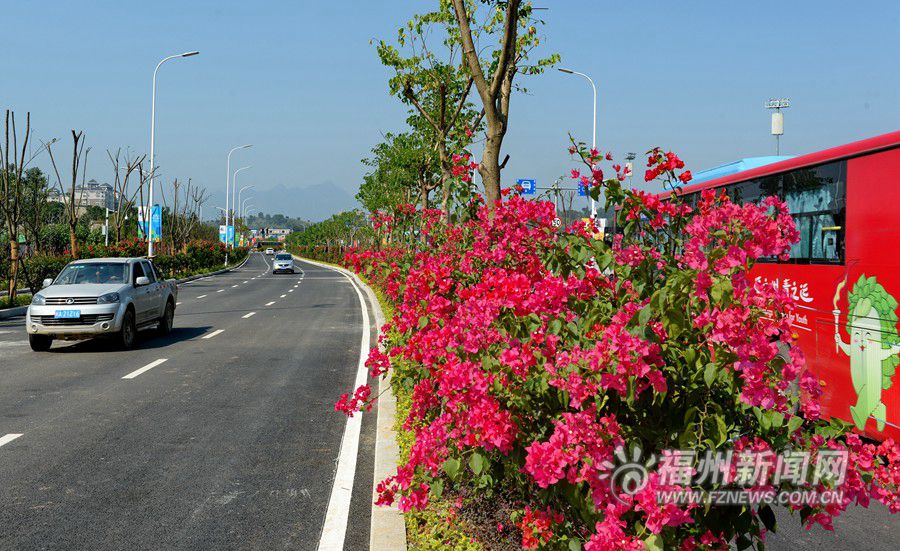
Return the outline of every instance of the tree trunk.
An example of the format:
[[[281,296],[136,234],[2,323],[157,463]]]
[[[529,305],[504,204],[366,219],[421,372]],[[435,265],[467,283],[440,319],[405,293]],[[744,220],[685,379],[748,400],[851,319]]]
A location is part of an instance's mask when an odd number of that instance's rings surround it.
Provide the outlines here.
[[[429,205],[429,190],[427,184],[420,184],[420,201],[421,207],[423,211],[427,210]]]
[[[18,272],[19,246],[18,242],[14,233],[11,233],[10,244],[10,267],[8,293],[8,303],[10,307],[14,307],[15,305]]]
[[[75,225],[70,223],[69,228],[70,249],[70,253],[73,260],[78,258],[76,229]]]
[[[489,209],[493,210],[495,207],[495,203],[501,199],[500,186],[500,182],[501,170],[499,162],[500,151],[502,143],[504,132],[502,124],[491,122],[488,126],[483,153],[482,161],[478,169],[484,187],[486,203]]]

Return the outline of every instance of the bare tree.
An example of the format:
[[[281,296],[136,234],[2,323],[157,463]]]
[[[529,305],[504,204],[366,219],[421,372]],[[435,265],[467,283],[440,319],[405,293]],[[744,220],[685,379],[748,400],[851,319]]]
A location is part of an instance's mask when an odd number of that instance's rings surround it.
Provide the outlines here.
[[[205,188],[195,186],[189,178],[186,185],[175,178],[172,185],[172,204],[169,210],[167,234],[170,240],[173,252],[185,249],[195,229],[200,222],[199,209],[207,200],[207,193]],[[169,207],[164,190],[161,191],[163,206]]]
[[[86,174],[87,158],[90,148],[85,149],[84,132],[71,130],[73,145],[71,177],[71,183],[67,199],[64,203],[69,229],[70,245],[70,254],[73,259],[78,258],[78,247],[76,230],[79,218],[79,207],[82,201]],[[48,143],[47,148],[56,177],[59,191],[62,197],[67,195],[51,148],[52,143]],[[82,172],[82,186],[78,186],[78,178],[79,168]],[[76,193],[79,188],[80,190],[76,198]]]
[[[127,152],[124,157],[124,167],[120,165],[121,149],[117,149],[115,156],[107,149],[107,153],[114,170],[114,193],[117,199],[116,206],[113,216],[113,223],[115,227],[115,242],[118,243],[122,238],[122,230],[124,226],[124,222],[135,203],[136,196],[140,191],[142,196],[143,180],[141,176],[141,170],[145,155],[134,158]],[[131,191],[129,185],[132,174],[138,175],[139,185],[135,190]],[[124,176],[120,173],[124,169]]]
[[[16,297],[19,257],[18,233],[22,199],[22,175],[26,162],[25,158],[30,134],[30,112],[26,114],[26,125],[22,149],[18,149],[18,135],[15,123],[15,115],[10,110],[6,110],[5,125],[5,137],[0,152],[0,191],[2,195],[0,199],[0,210],[6,222],[10,251],[10,269],[8,285],[8,299],[10,304],[14,303]],[[12,147],[10,147],[10,132],[12,136]]]

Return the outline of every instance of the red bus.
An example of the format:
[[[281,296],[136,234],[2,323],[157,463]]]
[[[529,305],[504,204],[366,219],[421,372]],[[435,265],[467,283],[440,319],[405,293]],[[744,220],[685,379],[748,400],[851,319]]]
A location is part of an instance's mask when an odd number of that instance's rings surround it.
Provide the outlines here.
[[[889,437],[900,441],[900,382],[895,374],[900,360],[900,332],[898,328],[898,302],[900,298],[900,131],[797,157],[685,187],[682,192],[686,201],[695,203],[701,190],[722,187],[735,202],[755,202],[772,194],[787,202],[801,236],[786,262],[760,262],[752,269],[755,280],[788,289],[798,304],[798,315],[794,325],[809,366],[825,384],[822,402],[822,415],[846,420],[867,436],[881,441]]]

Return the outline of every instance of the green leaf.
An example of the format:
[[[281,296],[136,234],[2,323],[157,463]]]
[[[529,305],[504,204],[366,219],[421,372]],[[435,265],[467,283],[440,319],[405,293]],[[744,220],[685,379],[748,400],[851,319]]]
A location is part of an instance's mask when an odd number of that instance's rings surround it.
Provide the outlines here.
[[[426,316],[421,316],[418,321],[418,325],[419,329],[422,329],[426,327],[428,323],[428,317]]]
[[[774,533],[776,529],[777,524],[775,515],[772,509],[768,504],[764,504],[759,507],[758,512],[759,516],[767,530]]]
[[[470,458],[468,463],[475,475],[480,475],[486,463],[486,459],[480,454],[476,452]]]
[[[443,492],[444,486],[444,481],[440,479],[436,479],[431,482],[430,487],[430,492],[432,496],[436,499],[440,498]]]
[[[716,446],[717,447],[721,446],[728,438],[728,431],[727,426],[724,419],[721,415],[716,415],[715,418],[718,435],[718,440]]]
[[[638,325],[642,327],[646,325],[653,313],[653,309],[648,305],[643,308],[643,309],[639,311],[638,316]]]
[[[717,374],[717,370],[715,362],[711,362],[706,365],[704,372],[704,381],[708,387],[712,387],[712,386],[716,379]]]
[[[789,432],[794,433],[802,424],[804,420],[800,417],[795,415],[789,420],[788,424],[788,428]]]
[[[581,541],[574,539],[573,540],[569,540],[568,547],[569,551],[581,551],[582,547]]]
[[[662,551],[664,548],[662,538],[657,534],[652,534],[644,540],[645,546],[647,551]]]
[[[459,475],[460,467],[460,461],[455,458],[449,458],[444,462],[443,467],[444,472],[446,473],[451,480],[455,481]]]

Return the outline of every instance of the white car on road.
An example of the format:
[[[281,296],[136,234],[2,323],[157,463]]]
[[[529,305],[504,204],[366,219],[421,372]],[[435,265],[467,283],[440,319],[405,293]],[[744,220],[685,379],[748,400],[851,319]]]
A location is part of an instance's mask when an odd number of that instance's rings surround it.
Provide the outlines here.
[[[293,274],[295,271],[292,254],[281,252],[276,254],[273,263],[273,274],[276,274],[280,272],[287,272]]]
[[[177,288],[174,280],[164,280],[150,261],[140,258],[99,258],[74,261],[67,265],[54,280],[44,280],[44,286],[33,298],[26,315],[26,327],[31,348],[37,352],[49,349],[54,339],[71,340],[102,336],[113,337],[123,349],[131,348],[134,344],[138,330],[155,325],[163,335],[171,331],[177,299]]]

